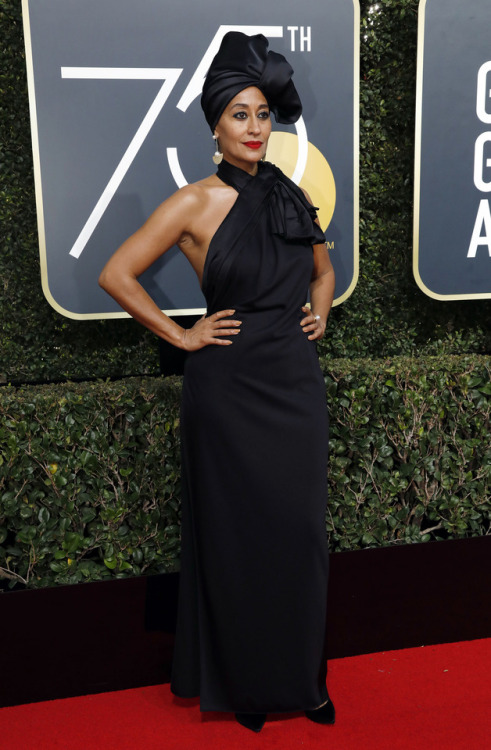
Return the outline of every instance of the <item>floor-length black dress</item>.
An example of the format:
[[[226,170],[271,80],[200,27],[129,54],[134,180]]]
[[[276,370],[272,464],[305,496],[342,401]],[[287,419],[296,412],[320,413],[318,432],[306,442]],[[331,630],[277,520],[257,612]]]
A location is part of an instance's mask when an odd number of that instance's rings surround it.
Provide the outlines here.
[[[328,556],[325,523],[327,488],[328,421],[324,384],[314,344],[300,326],[313,266],[312,244],[324,242],[324,235],[314,220],[316,214],[300,190],[273,165],[261,162],[255,177],[224,161],[218,169],[218,177],[239,192],[237,200],[213,237],[205,263],[203,285],[208,314],[231,307],[243,325],[230,346],[211,345],[190,354],[186,360],[182,404],[182,545],[178,619],[171,689],[181,697],[200,696],[201,710],[249,712],[281,712],[316,708],[327,700],[325,639]]]

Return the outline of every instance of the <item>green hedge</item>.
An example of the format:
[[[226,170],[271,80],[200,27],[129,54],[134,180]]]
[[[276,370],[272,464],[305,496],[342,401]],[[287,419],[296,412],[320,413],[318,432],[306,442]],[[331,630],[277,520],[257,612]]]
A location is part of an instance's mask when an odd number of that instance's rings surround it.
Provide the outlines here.
[[[361,110],[360,165],[360,280],[352,297],[333,312],[322,350],[327,357],[373,357],[491,351],[491,300],[440,303],[425,296],[414,284],[411,268],[413,159],[417,22],[418,0],[361,0]],[[44,301],[40,285],[28,107],[20,0],[3,0],[0,9],[0,220],[3,234],[0,259],[0,382],[24,382],[45,380],[154,374],[158,371],[156,339],[131,320],[75,321],[61,317]]]
[[[327,525],[332,549],[350,549],[491,534],[491,445],[489,440],[491,408],[491,358],[477,356],[443,357],[404,358],[382,361],[336,361],[329,369],[326,382],[332,422],[331,435],[330,484],[331,489]]]
[[[176,570],[179,556],[179,415],[180,379],[132,378],[122,381],[0,389],[0,566],[5,585],[34,587]],[[472,356],[368,361],[324,361],[327,396],[331,417],[330,497],[326,521],[331,551],[479,535],[490,533],[491,446],[489,441],[491,402],[491,366],[488,358]]]
[[[112,383],[89,383],[1,389],[0,394],[0,463],[0,563],[4,575],[16,572],[10,582],[21,581],[30,586],[40,586],[175,569],[179,543],[179,411],[180,383],[174,380],[152,379],[131,379]]]

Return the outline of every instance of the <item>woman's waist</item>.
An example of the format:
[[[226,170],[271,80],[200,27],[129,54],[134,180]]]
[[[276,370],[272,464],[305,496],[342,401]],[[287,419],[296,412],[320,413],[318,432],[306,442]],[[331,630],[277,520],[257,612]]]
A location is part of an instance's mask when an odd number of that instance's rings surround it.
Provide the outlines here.
[[[309,340],[299,325],[294,334],[284,335],[273,330],[259,333],[247,327],[233,338],[232,344],[225,346],[217,344],[208,346],[187,355],[185,370],[185,376],[190,376],[193,381],[193,389],[200,393],[219,390],[223,385],[240,388],[249,387],[254,391],[262,389],[262,385],[282,390],[309,390],[313,387],[320,389],[319,393],[325,398],[325,387],[319,364],[315,342]]]
[[[246,361],[251,365],[258,362],[268,362],[276,367],[282,367],[288,362],[295,362],[299,365],[314,361],[318,367],[316,343],[308,339],[308,333],[304,331],[300,323],[305,314],[301,309],[292,311],[250,311],[236,310],[233,318],[241,321],[239,333],[232,335],[224,333],[220,338],[231,341],[230,345],[211,344],[196,352],[196,361],[214,363],[227,369],[232,362]]]
[[[302,304],[291,306],[260,307],[252,308],[250,306],[244,307],[238,305],[230,307],[236,311],[229,318],[242,321],[241,330],[248,328],[252,330],[267,328],[273,326],[279,330],[289,331],[295,325],[300,325],[300,322],[305,315],[302,309]],[[210,315],[218,311],[210,310],[206,315]]]

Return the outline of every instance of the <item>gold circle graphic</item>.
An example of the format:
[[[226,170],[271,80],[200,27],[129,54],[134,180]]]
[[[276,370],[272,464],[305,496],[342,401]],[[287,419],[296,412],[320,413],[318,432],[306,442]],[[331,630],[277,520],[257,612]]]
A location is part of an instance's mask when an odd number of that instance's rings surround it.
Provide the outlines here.
[[[309,195],[314,205],[318,207],[318,215],[321,226],[324,232],[330,224],[334,211],[336,200],[336,187],[333,173],[327,160],[318,148],[309,142],[307,162],[304,174],[299,184],[301,188],[305,189]],[[280,168],[290,179],[294,172],[298,156],[298,135],[286,132],[275,131],[271,134],[268,144],[266,159]]]

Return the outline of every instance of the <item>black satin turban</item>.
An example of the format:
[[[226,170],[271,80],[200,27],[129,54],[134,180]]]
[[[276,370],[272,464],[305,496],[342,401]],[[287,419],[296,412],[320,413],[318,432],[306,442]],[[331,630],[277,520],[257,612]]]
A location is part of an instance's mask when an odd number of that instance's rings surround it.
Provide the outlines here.
[[[302,112],[302,106],[297,92],[291,78],[293,70],[283,55],[268,50],[268,40],[261,34],[250,36],[232,30],[224,36],[219,50],[212,62],[204,83],[201,104],[212,132],[229,102],[242,90],[251,86],[259,88],[266,98],[269,106],[275,117],[277,122],[291,124],[298,120]]]

